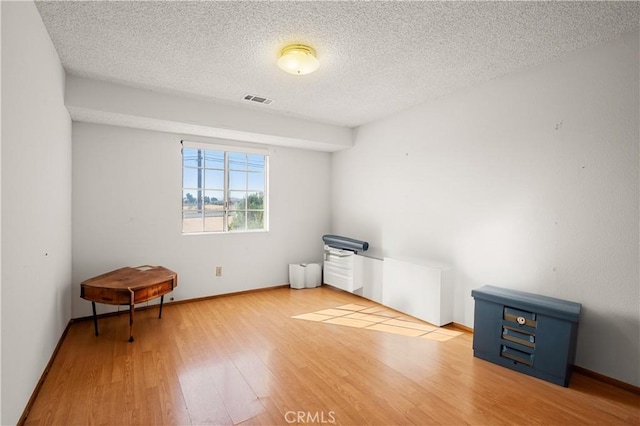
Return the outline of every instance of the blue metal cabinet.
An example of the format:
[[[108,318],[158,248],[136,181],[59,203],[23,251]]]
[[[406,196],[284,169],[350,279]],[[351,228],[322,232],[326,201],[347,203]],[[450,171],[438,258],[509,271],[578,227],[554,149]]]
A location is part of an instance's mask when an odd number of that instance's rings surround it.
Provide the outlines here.
[[[472,296],[475,300],[473,348],[474,356],[517,371],[563,386],[568,386],[571,369],[575,359],[577,332],[581,304],[564,300],[486,285],[471,292]]]

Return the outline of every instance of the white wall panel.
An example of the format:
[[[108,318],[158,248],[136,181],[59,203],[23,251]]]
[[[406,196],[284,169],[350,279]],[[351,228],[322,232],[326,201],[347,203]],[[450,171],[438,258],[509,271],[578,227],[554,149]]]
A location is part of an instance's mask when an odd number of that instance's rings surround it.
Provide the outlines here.
[[[429,265],[419,261],[403,259],[385,258],[383,264],[382,304],[430,323],[439,326],[450,324],[453,320],[453,270],[448,267]]]
[[[383,285],[383,260],[363,255],[359,255],[354,259],[355,267],[355,271],[354,280],[356,281],[354,287],[358,289],[354,293],[374,301],[378,303],[382,303]]]

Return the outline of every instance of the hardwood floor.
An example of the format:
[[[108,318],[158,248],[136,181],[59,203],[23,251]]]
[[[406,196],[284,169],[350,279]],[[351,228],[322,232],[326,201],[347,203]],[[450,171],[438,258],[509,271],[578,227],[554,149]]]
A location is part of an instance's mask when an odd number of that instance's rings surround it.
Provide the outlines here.
[[[26,424],[82,425],[225,424],[267,425],[306,424],[380,425],[537,424],[640,424],[640,396],[580,374],[573,374],[569,388],[560,387],[472,357],[472,336],[468,333],[444,342],[294,318],[292,316],[353,303],[374,306],[373,302],[324,286],[316,289],[294,290],[282,288],[165,306],[161,320],[154,309],[136,312],[135,342],[128,343],[128,315],[120,315],[99,320],[100,336],[94,336],[92,321],[73,323],[26,420]]]

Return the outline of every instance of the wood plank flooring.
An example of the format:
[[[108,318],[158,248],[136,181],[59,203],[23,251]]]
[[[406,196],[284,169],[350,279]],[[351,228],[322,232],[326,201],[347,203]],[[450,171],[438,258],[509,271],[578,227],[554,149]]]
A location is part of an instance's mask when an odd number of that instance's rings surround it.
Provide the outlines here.
[[[443,342],[290,317],[352,303],[374,306],[374,302],[325,286],[313,289],[293,290],[282,288],[165,306],[160,320],[155,309],[136,312],[135,342],[128,343],[128,315],[99,319],[100,335],[94,337],[92,321],[73,323],[26,420],[26,424],[81,425],[197,425],[212,424],[275,425],[300,424],[383,425],[429,424],[528,425],[640,424],[640,396],[574,372],[569,389],[558,386],[473,358],[470,333]]]

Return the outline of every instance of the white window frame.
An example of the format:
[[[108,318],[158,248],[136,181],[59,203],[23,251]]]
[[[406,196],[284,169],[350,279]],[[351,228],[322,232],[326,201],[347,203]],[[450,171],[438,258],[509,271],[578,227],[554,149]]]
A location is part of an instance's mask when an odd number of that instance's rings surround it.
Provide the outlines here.
[[[181,197],[181,226],[183,235],[219,234],[269,232],[269,149],[263,149],[221,144],[194,142],[183,140],[181,152],[181,170],[182,174]],[[184,158],[184,148],[224,153],[224,168],[223,173],[224,188],[220,188],[223,192],[222,210],[221,208],[223,221],[222,230],[207,230],[205,221],[207,217],[204,203],[206,187],[206,172],[204,168],[206,164],[202,166],[202,174],[199,188],[191,186],[185,187],[184,177],[185,169],[193,169],[193,167],[185,167]],[[244,209],[239,210],[234,208],[230,195],[234,190],[229,188],[230,174],[233,170],[229,163],[230,154],[260,155],[264,157],[264,170],[263,209],[249,209],[245,197]],[[196,199],[200,199],[201,207],[197,212],[200,216],[193,219],[202,219],[202,225],[200,230],[185,230],[185,195],[187,190],[197,190]],[[247,229],[247,216],[249,212],[259,212],[263,211],[263,228],[253,229]],[[245,223],[243,229],[229,229],[229,218],[231,213],[244,211]],[[256,173],[246,168],[247,177],[244,191],[248,196],[252,193],[249,187],[249,173]]]

